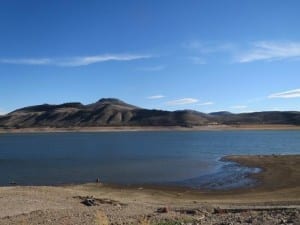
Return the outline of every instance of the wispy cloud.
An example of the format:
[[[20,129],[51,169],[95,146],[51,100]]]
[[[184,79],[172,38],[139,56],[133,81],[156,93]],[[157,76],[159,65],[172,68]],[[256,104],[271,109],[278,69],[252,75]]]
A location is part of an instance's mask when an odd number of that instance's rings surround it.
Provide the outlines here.
[[[163,65],[157,65],[159,66],[156,66],[142,67],[136,69],[140,71],[151,72],[160,71],[165,69],[167,67]]]
[[[33,65],[46,65],[51,63],[52,61],[51,59],[47,58],[35,58],[37,59],[30,58],[24,59],[24,58],[22,59],[0,59],[0,63],[5,64],[16,64]]]
[[[166,103],[167,106],[172,106],[185,105],[197,103],[200,100],[193,98],[183,98],[181,99],[174,100],[167,102]]]
[[[205,106],[212,105],[215,103],[213,102],[205,102],[197,104],[197,106]]]
[[[229,108],[236,109],[245,109],[249,107],[245,105],[234,105],[236,106],[232,106]]]
[[[195,40],[191,41],[183,42],[182,47],[184,48],[194,55],[197,55],[195,56],[191,56],[187,58],[194,64],[203,65],[203,64],[207,64],[208,61],[217,59],[215,58],[217,57],[211,57],[216,54],[220,55],[224,55],[233,54],[236,50],[237,46],[235,44],[227,42],[213,41],[204,41]]]
[[[295,58],[300,57],[300,42],[269,42],[266,41],[262,42],[256,42],[252,44],[251,49],[245,52],[240,53],[237,57],[236,61],[241,63],[245,63],[262,60],[266,61],[283,60],[281,59]]]
[[[97,63],[109,61],[129,61],[148,58],[152,57],[149,55],[144,55],[124,54],[118,54],[116,55],[101,55],[93,56],[79,57],[71,58],[71,59],[60,62],[58,65],[67,66],[82,66]]]
[[[299,107],[291,106],[276,106],[272,107],[269,107],[265,110],[268,111],[300,111],[300,108]]]
[[[234,44],[230,43],[227,43],[223,42],[223,43],[215,41],[207,41],[191,40],[193,41],[188,41],[183,43],[183,47],[188,49],[197,50],[197,52],[205,54],[219,52],[224,52],[231,51],[235,48]]]
[[[300,96],[300,89],[295,89],[293,90],[289,90],[284,92],[274,93],[268,96],[268,98],[299,98]]]
[[[150,100],[156,99],[160,99],[166,97],[163,95],[155,95],[147,97],[147,99],[152,99]]]
[[[110,61],[129,61],[143,59],[151,58],[152,56],[151,55],[131,54],[106,54],[104,55],[100,55],[88,56],[78,57],[56,58],[21,58],[17,59],[13,58],[4,58],[0,59],[0,63],[5,64],[30,65],[49,65],[56,66],[71,67],[84,66],[92,64]]]
[[[232,59],[227,60],[236,63],[248,63],[256,61],[272,61],[279,60],[300,58],[300,42],[287,41],[283,42],[277,41],[259,41],[251,43],[232,43],[228,42],[206,41],[194,41],[183,42],[183,47],[199,54],[194,60],[197,61],[197,58],[199,58],[201,64],[201,59],[207,58],[211,55],[216,54],[227,54],[227,58],[228,57]]]

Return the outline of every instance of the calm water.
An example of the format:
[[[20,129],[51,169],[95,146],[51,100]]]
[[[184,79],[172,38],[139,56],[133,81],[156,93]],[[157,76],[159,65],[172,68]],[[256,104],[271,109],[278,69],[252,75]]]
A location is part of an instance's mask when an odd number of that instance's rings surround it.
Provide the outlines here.
[[[90,182],[99,177],[102,182],[129,184],[138,183],[162,183],[207,188],[226,188],[253,185],[252,181],[245,176],[250,172],[258,172],[254,169],[240,167],[233,163],[219,162],[221,156],[233,154],[300,154],[300,131],[200,131],[198,132],[133,132],[91,133],[64,133],[30,134],[0,134],[0,185],[7,185],[12,181],[27,185],[56,184]]]

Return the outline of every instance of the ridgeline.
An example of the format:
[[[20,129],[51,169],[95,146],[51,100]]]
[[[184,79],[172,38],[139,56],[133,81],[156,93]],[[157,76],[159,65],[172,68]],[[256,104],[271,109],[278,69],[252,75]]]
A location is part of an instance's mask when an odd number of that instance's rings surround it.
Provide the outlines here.
[[[0,128],[41,128],[46,127],[61,128],[84,127],[134,126],[140,127],[151,126],[177,126],[188,127],[214,125],[292,125],[300,125],[300,112],[294,111],[272,111],[245,113],[236,114],[228,112],[201,113],[201,112],[190,110],[170,111],[147,109],[128,104],[120,100],[112,98],[104,98],[92,104],[85,105],[76,102],[72,103],[66,103],[58,105],[51,105],[47,104],[25,107],[14,111],[0,117]]]

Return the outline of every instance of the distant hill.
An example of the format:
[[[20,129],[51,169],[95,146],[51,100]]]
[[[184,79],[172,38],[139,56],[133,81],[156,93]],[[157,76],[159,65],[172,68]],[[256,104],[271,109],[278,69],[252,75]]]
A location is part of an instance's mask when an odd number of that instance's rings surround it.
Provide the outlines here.
[[[173,111],[153,110],[145,109],[132,105],[126,103],[118,99],[110,98],[104,98],[92,104],[84,105],[77,102],[54,105],[45,104],[41,105],[31,106],[19,109],[0,117],[0,127],[5,128],[28,128],[51,127],[63,128],[76,127],[90,127],[113,126],[182,126],[187,127],[216,124],[237,125],[268,124],[277,124],[300,125],[300,112],[282,112],[276,111],[247,113],[235,114],[228,112],[218,112],[207,114],[190,110]]]

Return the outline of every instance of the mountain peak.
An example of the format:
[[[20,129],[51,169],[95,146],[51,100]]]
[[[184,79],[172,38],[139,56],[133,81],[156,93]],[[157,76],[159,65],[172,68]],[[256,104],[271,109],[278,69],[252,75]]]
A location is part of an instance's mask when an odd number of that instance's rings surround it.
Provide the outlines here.
[[[108,105],[116,107],[124,107],[134,109],[139,108],[133,105],[131,105],[119,99],[115,98],[102,98],[96,102],[92,104],[91,105],[91,106],[98,107],[100,106],[101,107],[104,105]]]
[[[120,100],[121,99],[113,98],[102,98],[96,102],[98,103],[102,103],[103,105],[103,103],[112,104],[124,104],[126,103]]]

